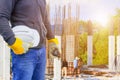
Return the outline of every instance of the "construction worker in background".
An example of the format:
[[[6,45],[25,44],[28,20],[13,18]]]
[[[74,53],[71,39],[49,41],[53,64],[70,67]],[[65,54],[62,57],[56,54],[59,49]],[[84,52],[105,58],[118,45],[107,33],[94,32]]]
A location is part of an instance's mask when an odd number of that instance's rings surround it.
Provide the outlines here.
[[[65,58],[62,62],[62,77],[66,77],[67,77],[67,73],[68,63]],[[65,73],[65,76],[64,75]]]
[[[78,63],[78,68],[80,75],[82,73],[83,63],[83,62],[82,58],[79,58]]]
[[[74,67],[72,76],[76,75],[74,76],[77,77],[78,77],[77,73],[78,69],[78,62],[79,58],[78,57],[75,57],[74,61],[73,59],[73,69]]]
[[[46,6],[46,1],[44,0],[0,0],[0,34],[11,49],[12,60],[12,64],[13,80],[45,80],[45,76],[46,58],[46,53],[45,46],[46,36],[48,40],[48,44],[50,48],[50,53],[54,54],[53,55],[54,56],[59,57],[60,55],[59,51],[55,51],[56,50],[58,50],[57,43],[58,45],[58,42],[51,30],[50,24],[47,13]],[[22,39],[18,35],[16,38],[15,34],[16,35],[12,30],[12,28],[17,27],[22,25],[23,27],[26,26],[27,28],[22,30],[26,30],[26,29],[30,30],[34,29],[35,30],[39,33],[40,38],[38,44],[39,45],[33,46],[34,43],[27,42],[27,40],[23,40],[26,38],[22,33]],[[31,37],[30,33],[28,36],[29,37]],[[26,31],[22,31],[26,34]],[[54,51],[56,52],[54,53],[53,51]],[[17,28],[20,29],[22,28]],[[34,38],[33,35],[32,37]],[[29,28],[31,29],[27,29]],[[30,32],[32,31],[28,31]],[[12,25],[9,25],[10,24]]]

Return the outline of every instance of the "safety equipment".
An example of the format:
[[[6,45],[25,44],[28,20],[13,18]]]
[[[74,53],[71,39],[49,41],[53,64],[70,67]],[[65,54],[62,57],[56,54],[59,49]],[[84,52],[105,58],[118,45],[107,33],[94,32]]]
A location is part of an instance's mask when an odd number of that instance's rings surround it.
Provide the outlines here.
[[[15,42],[10,46],[9,46],[13,51],[15,54],[20,55],[25,53],[29,50],[27,49],[30,48],[31,46],[31,44],[26,43],[21,40],[22,39],[16,38]]]
[[[60,55],[60,52],[58,48],[58,42],[57,38],[52,39],[48,40],[49,52],[51,54],[55,57],[58,57],[59,59]]]
[[[75,57],[76,61],[77,60],[81,59],[79,57]]]
[[[32,47],[34,47],[38,46],[38,45],[40,41],[40,37],[38,31],[34,29],[28,27],[28,26],[23,25],[20,25],[13,27],[13,29],[12,29],[16,37],[20,38],[23,42],[32,44],[31,48]]]

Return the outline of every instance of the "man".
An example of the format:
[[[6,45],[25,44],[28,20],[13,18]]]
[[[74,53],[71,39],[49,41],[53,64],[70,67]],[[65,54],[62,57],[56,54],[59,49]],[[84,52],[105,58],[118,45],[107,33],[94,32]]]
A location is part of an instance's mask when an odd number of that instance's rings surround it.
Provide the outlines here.
[[[55,53],[54,55],[54,49],[57,49],[57,45],[58,43],[53,34],[50,27],[50,23],[48,19],[46,8],[46,1],[44,0],[0,0],[0,35],[2,35],[4,40],[6,41],[11,49],[12,59],[12,66],[13,76],[13,80],[45,80],[45,72],[46,60],[45,47],[46,35],[50,46],[50,52],[55,56],[59,57],[59,53]],[[39,44],[35,47],[30,48],[30,46],[26,45],[26,41],[25,43],[22,39],[16,37],[11,28],[19,26],[20,25],[24,25],[30,28],[34,29],[38,31],[40,36],[40,40]],[[10,21],[11,25],[10,27],[9,23]]]
[[[65,77],[67,77],[67,73],[68,63],[65,58],[62,62],[62,76],[63,78],[65,73]]]
[[[74,70],[73,71],[73,76],[74,74],[75,72],[75,77],[77,77],[77,75],[78,63],[79,58],[77,57],[76,56],[73,62],[73,66]]]
[[[82,58],[79,58],[78,63],[78,67],[80,75],[82,72],[83,65],[83,61]]]

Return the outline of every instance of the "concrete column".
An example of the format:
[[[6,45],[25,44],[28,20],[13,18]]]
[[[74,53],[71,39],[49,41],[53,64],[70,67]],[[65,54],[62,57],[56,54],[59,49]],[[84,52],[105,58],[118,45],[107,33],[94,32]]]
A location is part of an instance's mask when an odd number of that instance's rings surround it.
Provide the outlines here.
[[[93,37],[89,35],[87,38],[87,65],[92,65],[92,61],[93,53],[92,52],[93,48],[92,45],[93,47],[93,42],[92,41]]]
[[[117,57],[116,62],[117,62],[116,69],[119,73],[120,71],[120,23],[119,25],[118,30],[117,43],[117,52],[116,59]],[[119,21],[120,22],[120,18],[118,19]]]
[[[93,35],[92,27],[92,23],[89,19],[87,26],[88,26],[88,31],[87,44],[87,65],[92,65],[93,53],[93,40],[92,42],[93,38],[92,33]]]
[[[120,73],[120,35],[118,36],[117,37],[117,56],[116,54],[117,61],[116,59],[117,64],[116,67],[117,71],[119,71]]]
[[[54,79],[52,80],[61,80],[61,59],[55,58],[54,58]]]
[[[115,42],[114,29],[114,21],[112,17],[110,21],[109,24],[110,22],[109,31],[109,36],[108,49],[108,67],[110,71],[115,71]]]
[[[54,58],[54,79],[52,80],[61,80],[61,59],[57,58]],[[61,54],[61,36],[54,36],[58,39],[59,43],[58,47],[60,52]]]
[[[109,53],[108,59],[109,57],[108,66],[110,71],[114,71],[115,69],[115,36],[114,35],[110,35],[109,38],[109,44],[108,48],[109,50],[108,49]]]
[[[0,80],[10,80],[10,50],[7,46],[5,42],[3,40],[1,36],[0,37]]]

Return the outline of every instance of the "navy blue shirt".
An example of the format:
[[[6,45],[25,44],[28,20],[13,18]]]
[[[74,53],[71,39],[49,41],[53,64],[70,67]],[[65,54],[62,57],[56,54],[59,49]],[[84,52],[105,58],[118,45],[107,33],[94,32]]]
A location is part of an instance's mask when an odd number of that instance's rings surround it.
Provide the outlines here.
[[[54,38],[54,36],[51,30],[50,23],[49,21],[47,12],[46,7],[46,1],[44,0],[0,0],[0,35],[2,35],[5,41],[10,45],[14,44],[15,38],[13,31],[12,32],[11,28],[17,25],[25,25],[30,27],[31,28],[35,29],[39,32],[40,36],[40,41],[38,46],[36,47],[40,48],[43,44],[44,45],[46,37],[46,35],[48,39],[50,39]],[[11,25],[10,27],[9,23],[10,21]]]

